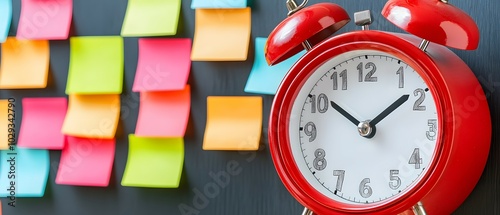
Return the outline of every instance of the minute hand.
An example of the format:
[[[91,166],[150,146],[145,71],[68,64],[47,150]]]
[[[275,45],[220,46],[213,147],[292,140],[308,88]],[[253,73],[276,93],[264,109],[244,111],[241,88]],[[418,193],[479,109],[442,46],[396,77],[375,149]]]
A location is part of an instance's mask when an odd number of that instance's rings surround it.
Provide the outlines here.
[[[396,109],[399,107],[409,99],[409,95],[407,94],[405,95],[403,95],[388,107],[382,112],[378,115],[372,120],[368,123],[372,126],[374,126],[381,121]]]

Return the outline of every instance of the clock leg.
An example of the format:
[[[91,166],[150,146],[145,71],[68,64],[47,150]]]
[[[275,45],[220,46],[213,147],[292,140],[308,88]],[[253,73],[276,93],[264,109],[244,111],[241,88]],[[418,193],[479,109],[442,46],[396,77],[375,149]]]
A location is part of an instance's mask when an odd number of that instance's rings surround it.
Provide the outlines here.
[[[303,215],[314,215],[314,212],[308,209],[309,208],[304,208],[304,210],[302,214]]]
[[[427,215],[427,214],[421,202],[418,202],[417,205],[413,206],[413,208],[412,208],[415,215]]]

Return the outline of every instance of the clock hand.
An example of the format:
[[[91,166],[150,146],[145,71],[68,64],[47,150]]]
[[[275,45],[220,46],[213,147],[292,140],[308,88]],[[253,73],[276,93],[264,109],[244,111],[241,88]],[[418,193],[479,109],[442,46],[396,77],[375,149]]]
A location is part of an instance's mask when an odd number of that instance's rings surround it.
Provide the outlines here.
[[[403,95],[388,107],[382,112],[373,119],[374,120],[369,121],[370,126],[374,126],[381,121],[396,109],[399,107],[409,99],[409,95],[407,94],[405,95]]]
[[[361,122],[355,118],[350,114],[342,108],[337,104],[335,102],[331,101],[331,106],[350,121],[357,126]]]

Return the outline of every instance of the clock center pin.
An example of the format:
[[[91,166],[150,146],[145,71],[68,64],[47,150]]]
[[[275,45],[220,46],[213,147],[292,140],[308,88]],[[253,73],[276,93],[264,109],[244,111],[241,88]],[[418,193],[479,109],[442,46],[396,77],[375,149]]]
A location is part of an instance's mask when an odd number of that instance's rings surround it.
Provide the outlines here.
[[[372,138],[375,134],[376,129],[375,128],[374,126],[370,125],[370,120],[366,120],[359,123],[357,127],[358,129],[359,134],[363,137],[368,138]]]

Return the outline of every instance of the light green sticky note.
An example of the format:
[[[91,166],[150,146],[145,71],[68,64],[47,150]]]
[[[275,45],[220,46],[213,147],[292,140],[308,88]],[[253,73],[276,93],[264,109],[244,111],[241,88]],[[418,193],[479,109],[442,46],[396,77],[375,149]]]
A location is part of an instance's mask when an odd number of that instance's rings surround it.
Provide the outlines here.
[[[70,38],[70,58],[68,78],[66,89],[66,94],[121,94],[123,82],[124,64],[123,38],[119,36],[87,36],[83,37],[74,37]]]
[[[184,160],[184,142],[182,138],[160,138],[138,137],[133,134],[129,134],[129,149],[127,163],[121,183],[122,186],[139,187],[166,188],[178,188],[182,172]]]
[[[175,35],[177,31],[177,27],[179,18],[181,4],[181,0],[129,0],[126,13],[122,27],[121,35],[125,37],[157,36]]]

